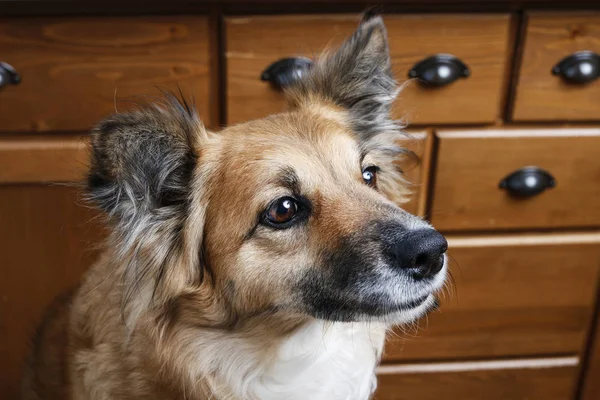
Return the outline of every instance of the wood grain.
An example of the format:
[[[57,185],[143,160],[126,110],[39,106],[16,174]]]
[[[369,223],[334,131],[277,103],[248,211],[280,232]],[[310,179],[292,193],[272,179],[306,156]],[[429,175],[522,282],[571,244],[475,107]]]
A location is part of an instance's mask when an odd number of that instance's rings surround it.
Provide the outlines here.
[[[409,200],[406,204],[400,205],[403,209],[413,214],[421,216],[425,216],[428,191],[428,182],[431,170],[431,163],[433,136],[432,132],[426,130],[424,131],[415,131],[409,132],[409,137],[401,142],[402,146],[412,151],[417,158],[407,157],[400,157],[397,163],[399,168],[405,172],[405,176],[408,182],[411,193]]]
[[[4,88],[0,96],[0,131],[8,132],[27,131],[85,131],[103,117],[132,106],[133,101],[147,101],[149,97],[160,95],[157,87],[177,91],[178,84],[188,97],[194,97],[201,114],[208,126],[212,123],[209,105],[209,92],[210,68],[207,18],[198,16],[180,16],[176,17],[80,18],[30,18],[0,20],[0,52],[3,61],[12,65],[22,75],[22,83]]]
[[[66,289],[76,285],[85,269],[90,266],[97,253],[94,249],[99,246],[104,234],[102,227],[94,212],[82,205],[81,197],[78,189],[66,187],[37,185],[9,185],[0,187],[0,247],[2,274],[0,281],[0,352],[2,360],[0,364],[0,392],[3,398],[17,399],[23,361],[29,341],[44,309],[54,297]]]
[[[565,57],[582,50],[589,50],[600,54],[600,12],[558,13],[535,12],[527,15],[526,39],[516,94],[516,102],[513,114],[514,121],[533,121],[540,120],[549,121],[572,120],[599,120],[598,102],[600,101],[600,80],[581,85],[567,83],[551,73],[551,69]]]
[[[541,129],[458,131],[438,131],[439,145],[431,218],[433,225],[440,230],[485,230],[531,228],[589,227],[600,225],[600,168],[598,153],[600,146],[600,128],[584,129]],[[514,198],[498,186],[499,182],[509,174],[525,166],[537,166],[550,172],[556,178],[557,186],[531,198]]]
[[[442,399],[495,400],[523,399],[532,400],[568,400],[572,399],[576,375],[576,367],[564,366],[564,367],[509,369],[488,369],[484,368],[467,371],[451,372],[446,371],[423,373],[379,374],[378,378],[379,382],[375,400],[438,400]]]
[[[446,87],[436,89],[426,88],[414,81],[409,82],[400,95],[394,110],[397,117],[402,117],[412,124],[441,123],[477,123],[494,122],[501,114],[502,85],[507,64],[509,25],[509,15],[416,14],[412,15],[389,15],[385,17],[394,69],[397,79],[405,81],[411,67],[419,61],[436,53],[451,53],[468,65],[472,73],[469,78],[459,80]],[[359,16],[349,15],[264,16],[232,17],[226,19],[227,103],[227,117],[229,124],[265,116],[285,109],[285,104],[282,94],[260,80],[261,72],[269,65],[280,58],[301,55],[313,57],[327,47],[338,44],[356,29]]]
[[[600,315],[597,314],[591,330],[588,345],[589,345],[585,369],[581,371],[582,375],[581,386],[580,400],[595,400],[600,399],[600,380],[597,378],[600,377]],[[597,308],[596,313],[600,312],[599,308],[600,304],[596,303]],[[598,298],[600,301],[600,292]]]
[[[420,322],[418,330],[408,328],[405,333],[399,330],[397,337],[389,340],[386,349],[385,361],[439,359],[459,359],[518,356],[531,356],[579,353],[583,347],[589,323],[593,312],[596,284],[600,267],[600,232],[575,235],[563,234],[457,237],[448,235],[451,276],[451,285],[441,296],[441,308]]]
[[[9,183],[62,182],[80,182],[84,180],[89,166],[89,141],[87,135],[45,135],[19,135],[0,137],[0,183],[4,184]]]

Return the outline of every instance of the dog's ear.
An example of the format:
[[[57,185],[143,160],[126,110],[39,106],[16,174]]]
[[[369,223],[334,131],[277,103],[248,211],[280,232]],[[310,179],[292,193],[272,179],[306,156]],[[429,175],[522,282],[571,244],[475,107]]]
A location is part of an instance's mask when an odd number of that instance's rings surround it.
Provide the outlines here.
[[[288,99],[292,108],[299,107],[308,102],[317,101],[326,101],[348,110],[353,128],[364,140],[385,130],[396,129],[395,122],[390,119],[390,108],[398,93],[397,84],[393,76],[385,26],[381,17],[367,14],[353,35],[342,44],[338,50],[332,53],[325,53],[318,58],[306,77],[298,81],[287,90]]]
[[[334,53],[326,53],[317,59],[308,74],[290,87],[287,91],[288,99],[292,108],[310,107],[315,103],[333,104],[346,112],[350,127],[356,134],[363,152],[380,168],[378,180],[380,191],[391,200],[399,204],[406,202],[409,193],[408,184],[398,166],[399,157],[417,158],[411,152],[399,145],[401,139],[406,141],[406,135],[402,130],[402,124],[391,117],[390,113],[392,105],[399,91],[397,83],[393,76],[385,26],[380,16],[366,14],[355,33],[348,39]]]
[[[88,188],[91,199],[119,223],[130,224],[134,218],[146,215],[158,218],[167,209],[172,209],[184,203],[188,196],[190,177],[197,159],[195,144],[199,136],[204,133],[204,129],[194,111],[184,103],[180,103],[175,97],[169,96],[159,103],[126,113],[117,114],[101,122],[92,132],[92,147],[91,168],[88,180]]]
[[[117,114],[101,122],[92,132],[91,167],[88,180],[88,198],[108,214],[112,227],[112,245],[116,258],[126,265],[125,274],[126,297],[123,302],[124,306],[132,299],[136,299],[136,314],[153,300],[157,291],[165,291],[160,285],[174,271],[167,270],[167,264],[174,263],[173,259],[184,253],[183,229],[187,214],[193,175],[198,158],[198,152],[207,134],[195,111],[184,101],[180,102],[175,96],[167,95],[164,99],[153,105],[142,107],[132,112]],[[192,267],[187,271],[177,271],[178,279],[169,279],[169,284],[173,284],[182,277],[188,275],[187,279],[194,279]]]

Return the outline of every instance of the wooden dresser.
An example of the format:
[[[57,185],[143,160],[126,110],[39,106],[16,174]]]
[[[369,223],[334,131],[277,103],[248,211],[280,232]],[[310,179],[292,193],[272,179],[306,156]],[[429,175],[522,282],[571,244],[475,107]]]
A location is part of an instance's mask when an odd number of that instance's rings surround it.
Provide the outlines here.
[[[393,112],[408,122],[412,138],[405,143],[420,156],[420,164],[405,167],[415,193],[406,209],[426,217],[449,238],[452,283],[442,296],[442,307],[418,325],[390,338],[379,374],[377,399],[600,400],[600,323],[597,314],[600,261],[600,78],[600,24],[600,5],[593,1],[566,4],[538,1],[383,1],[396,77],[406,83]],[[28,341],[43,310],[56,294],[75,285],[97,254],[96,248],[105,233],[96,213],[84,205],[80,183],[86,171],[88,156],[86,131],[102,117],[158,93],[156,86],[174,89],[179,85],[185,94],[193,97],[207,126],[215,128],[284,110],[282,93],[260,77],[268,66],[284,57],[310,57],[352,33],[365,4],[355,1],[296,1],[285,4],[272,1],[172,1],[167,3],[123,1],[0,1],[0,63],[0,110],[0,359],[0,398],[18,399],[19,378]]]

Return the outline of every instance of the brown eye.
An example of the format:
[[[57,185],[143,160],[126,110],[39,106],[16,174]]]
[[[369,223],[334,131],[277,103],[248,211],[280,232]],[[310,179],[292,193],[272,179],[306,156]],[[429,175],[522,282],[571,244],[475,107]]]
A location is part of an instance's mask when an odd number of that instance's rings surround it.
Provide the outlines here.
[[[372,167],[368,167],[363,170],[362,175],[364,181],[368,186],[372,187],[376,187],[377,181],[377,172],[378,168],[374,166],[370,166]]]
[[[298,211],[298,204],[294,198],[288,197],[282,197],[271,204],[267,210],[265,217],[268,222],[275,225],[284,224],[292,220],[296,215]]]

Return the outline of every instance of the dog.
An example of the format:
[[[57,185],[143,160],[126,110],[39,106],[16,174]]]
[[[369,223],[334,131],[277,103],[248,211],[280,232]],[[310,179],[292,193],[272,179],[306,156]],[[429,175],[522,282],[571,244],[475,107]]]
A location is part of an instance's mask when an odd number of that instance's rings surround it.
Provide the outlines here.
[[[392,74],[385,26],[380,16],[366,15],[355,32],[338,49],[320,56],[304,77],[286,90],[289,111],[227,128],[217,133],[206,130],[190,104],[170,95],[155,104],[113,116],[100,123],[92,133],[92,159],[88,183],[89,198],[106,213],[112,229],[104,253],[87,274],[77,291],[58,300],[51,308],[35,338],[23,385],[23,399],[99,400],[104,399],[313,399],[369,399],[377,388],[375,369],[381,359],[386,332],[395,325],[413,322],[437,306],[436,294],[444,283],[447,267],[447,240],[423,220],[398,207],[406,198],[408,187],[394,160],[405,151],[397,144],[404,135],[401,124],[391,117],[390,110],[399,88]]]

